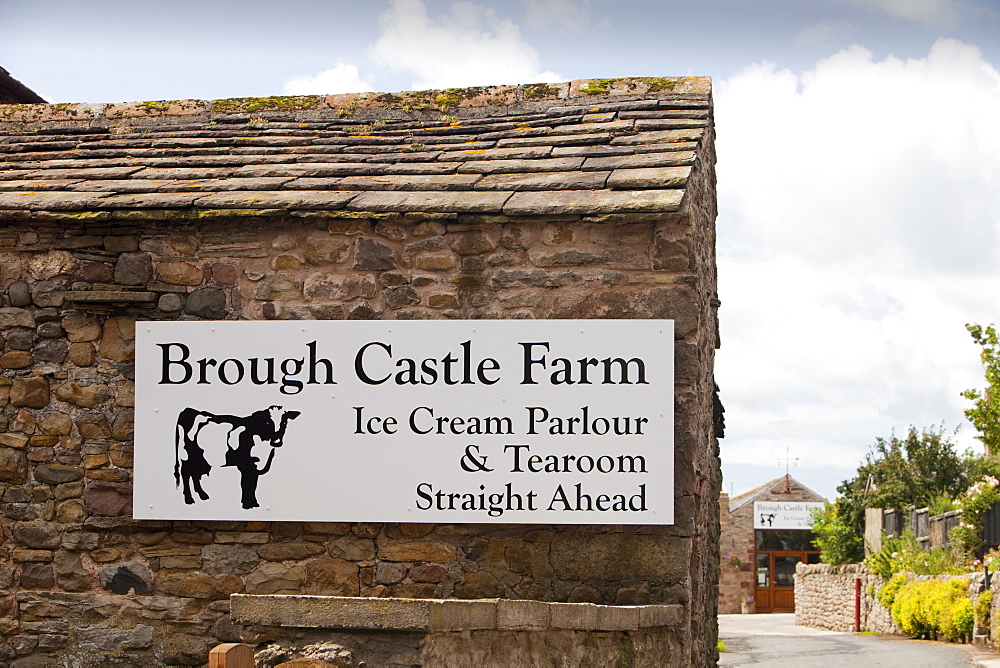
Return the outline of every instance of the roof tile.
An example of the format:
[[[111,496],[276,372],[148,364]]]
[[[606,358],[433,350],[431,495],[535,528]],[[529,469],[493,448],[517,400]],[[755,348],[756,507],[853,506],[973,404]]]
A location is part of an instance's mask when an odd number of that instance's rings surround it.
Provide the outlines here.
[[[507,215],[595,214],[616,213],[656,213],[673,212],[679,210],[684,192],[683,190],[654,190],[632,191],[592,190],[564,190],[566,191],[517,192],[513,194],[503,208],[503,213]]]
[[[664,143],[687,141],[696,141],[700,139],[703,131],[700,129],[682,129],[680,130],[666,130],[642,133],[630,136],[616,137],[611,143],[615,145],[632,145],[641,144]]]
[[[635,155],[596,157],[587,158],[582,167],[583,171],[613,170],[615,169],[653,167],[680,166],[693,164],[695,154],[691,152],[682,152],[647,153]]]
[[[100,200],[95,208],[134,209],[146,209],[150,208],[161,209],[177,209],[191,207],[194,201],[200,193],[172,193],[133,193],[113,194]]]
[[[440,156],[439,161],[474,161],[485,160],[534,159],[547,158],[552,150],[550,146],[538,146],[536,147],[526,147],[464,150],[449,152]]]
[[[568,158],[552,158],[532,160],[494,160],[470,161],[462,164],[458,169],[458,173],[481,173],[485,174],[500,173],[567,171],[578,170],[583,163],[583,158],[566,157]]]
[[[340,178],[339,188],[350,190],[371,190],[380,191],[384,190],[421,191],[453,191],[470,190],[482,177],[478,174],[388,174],[380,176],[352,176]],[[297,182],[308,182],[310,179],[301,179],[288,185],[293,188]]]
[[[428,192],[374,191],[361,193],[349,203],[348,208],[357,211],[392,212],[495,213],[501,212],[505,203],[511,196],[511,192]]]
[[[127,167],[90,168],[68,169],[4,170],[0,170],[0,180],[11,180],[19,178],[28,179],[118,179],[126,177],[140,170],[141,166]]]
[[[523,146],[551,146],[556,147],[582,145],[601,144],[609,142],[613,139],[613,135],[609,133],[597,132],[599,133],[581,134],[551,135],[523,138],[515,137],[498,140],[498,146],[502,147]],[[594,130],[601,126],[594,126]]]
[[[100,200],[107,197],[107,193],[90,193],[56,192],[0,192],[0,209],[77,211],[100,206]]]
[[[645,189],[668,188],[685,188],[691,169],[688,165],[683,167],[662,167],[652,168],[618,169],[612,172],[607,181],[607,187],[614,189]]]
[[[357,192],[323,191],[302,191],[256,192],[240,191],[238,192],[217,192],[199,197],[195,202],[197,206],[207,208],[230,208],[249,209],[260,208],[273,209],[277,208],[306,210],[313,209],[335,210],[343,208],[351,199],[357,196]]]
[[[18,180],[0,181],[0,191],[58,191],[71,189],[68,187],[80,181],[76,179],[46,179],[44,180]]]
[[[141,179],[179,180],[223,178],[231,175],[238,168],[232,167],[212,167],[190,168],[186,167],[170,168],[162,168],[148,167],[132,174],[132,178]]]
[[[546,191],[571,189],[576,190],[599,189],[603,188],[610,172],[595,172],[555,172],[500,174],[493,174],[485,176],[475,184],[476,190],[505,190],[509,191],[538,190]]]
[[[311,177],[357,175],[379,173],[384,167],[372,164],[359,162],[332,162],[330,163],[305,163],[270,165],[248,165],[237,170],[233,175],[245,177]]]

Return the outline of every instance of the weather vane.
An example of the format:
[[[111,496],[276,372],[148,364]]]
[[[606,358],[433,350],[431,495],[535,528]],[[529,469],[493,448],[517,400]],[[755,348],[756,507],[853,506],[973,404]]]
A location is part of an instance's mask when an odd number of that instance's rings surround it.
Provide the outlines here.
[[[778,465],[780,468],[783,464],[785,468],[785,494],[791,494],[790,483],[789,468],[798,465],[799,457],[791,458],[789,452],[789,446],[786,444],[786,458],[778,458]]]

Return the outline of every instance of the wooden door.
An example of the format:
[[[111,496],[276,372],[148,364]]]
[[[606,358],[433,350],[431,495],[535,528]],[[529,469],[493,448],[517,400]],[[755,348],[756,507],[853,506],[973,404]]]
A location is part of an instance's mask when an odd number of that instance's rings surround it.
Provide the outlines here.
[[[760,613],[769,612],[794,612],[794,580],[795,568],[798,563],[807,560],[807,552],[793,552],[775,551],[773,552],[757,552],[756,557],[756,584],[755,591],[756,611]]]

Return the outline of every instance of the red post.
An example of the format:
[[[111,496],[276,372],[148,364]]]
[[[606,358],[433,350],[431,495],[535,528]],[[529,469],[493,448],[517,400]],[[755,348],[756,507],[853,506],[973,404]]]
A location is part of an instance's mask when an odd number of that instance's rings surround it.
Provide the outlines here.
[[[862,581],[860,577],[856,577],[854,581],[855,585],[854,625],[854,632],[860,632],[861,628],[861,585]]]

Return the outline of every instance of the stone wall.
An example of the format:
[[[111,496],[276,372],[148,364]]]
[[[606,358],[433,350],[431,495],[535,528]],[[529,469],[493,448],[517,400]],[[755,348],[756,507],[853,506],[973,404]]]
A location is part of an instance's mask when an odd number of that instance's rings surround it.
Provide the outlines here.
[[[602,223],[556,217],[520,221],[446,216],[411,219],[390,215],[373,218],[215,216],[192,221],[130,211],[113,220],[93,221],[85,214],[7,220],[0,234],[0,278],[2,282],[0,392],[0,666],[128,664],[201,665],[213,643],[240,639],[229,617],[229,594],[312,594],[415,598],[501,598],[625,605],[680,604],[684,617],[670,643],[677,666],[713,663],[718,565],[719,457],[713,431],[713,361],[717,340],[714,249],[714,156],[705,155],[691,177],[686,215]],[[139,521],[131,520],[134,328],[137,319],[228,319],[619,318],[673,318],[676,322],[676,526],[558,526]]]
[[[848,564],[836,566],[826,564],[805,565],[801,563],[796,567],[795,584],[795,614],[796,624],[844,632],[854,631],[855,613],[855,578],[861,578],[860,630],[881,633],[900,633],[888,611],[879,603],[874,595],[883,582],[880,577],[870,572],[863,564]]]
[[[741,609],[741,602],[754,594],[754,532],[751,514],[737,512],[735,521],[729,509],[729,498],[724,493],[720,499],[720,547],[719,614],[739,613]]]
[[[575,666],[601,668],[608,665],[657,667],[666,665],[685,666],[677,633],[684,617],[681,605],[604,606],[587,603],[556,603],[506,599],[449,600],[233,595],[232,619],[246,625],[244,636],[265,647],[257,653],[257,664],[266,668],[285,661],[303,658],[322,658],[338,666],[372,666],[417,665],[477,668],[481,666]]]

